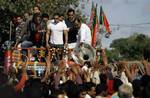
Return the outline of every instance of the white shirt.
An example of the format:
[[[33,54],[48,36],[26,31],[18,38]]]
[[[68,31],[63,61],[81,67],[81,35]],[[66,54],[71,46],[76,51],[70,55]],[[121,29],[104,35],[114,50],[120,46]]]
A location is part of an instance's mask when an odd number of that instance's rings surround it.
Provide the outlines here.
[[[87,44],[91,45],[91,30],[90,29],[86,24],[82,23],[80,28],[78,32],[77,42],[78,44],[82,42]]]
[[[63,22],[56,23],[52,22],[51,22],[48,24],[47,25],[48,30],[52,31],[51,32],[50,39],[50,43],[53,44],[63,44],[63,31],[68,29],[67,28],[67,27],[65,23]]]
[[[86,98],[92,98],[90,95],[86,94],[85,97]]]

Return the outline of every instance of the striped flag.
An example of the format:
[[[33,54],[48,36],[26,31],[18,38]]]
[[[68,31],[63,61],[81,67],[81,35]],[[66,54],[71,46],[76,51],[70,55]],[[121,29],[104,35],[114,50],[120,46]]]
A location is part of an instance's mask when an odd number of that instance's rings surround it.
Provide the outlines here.
[[[98,31],[99,23],[98,22],[97,9],[97,3],[96,6],[94,10],[94,16],[93,20],[92,31],[91,29],[92,33],[92,43],[91,43],[93,47],[96,47],[96,38],[97,40],[96,36]]]
[[[111,33],[109,23],[105,14],[103,10],[102,5],[100,8],[100,12],[99,21],[101,28],[100,26],[100,29],[104,29],[102,27],[105,27],[105,31],[108,32],[106,33],[110,35]]]

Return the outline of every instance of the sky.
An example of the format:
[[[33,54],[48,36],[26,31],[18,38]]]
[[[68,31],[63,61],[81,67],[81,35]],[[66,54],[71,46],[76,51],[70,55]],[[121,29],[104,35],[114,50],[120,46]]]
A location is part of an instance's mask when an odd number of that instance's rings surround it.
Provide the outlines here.
[[[109,48],[110,43],[115,39],[128,37],[136,32],[148,35],[149,37],[150,35],[150,0],[87,0],[82,0],[80,4],[80,6],[84,6],[84,10],[83,8],[81,9],[84,15],[85,14],[89,18],[91,9],[92,1],[94,1],[95,5],[97,3],[99,9],[101,5],[102,5],[104,12],[105,13],[108,20],[110,24],[110,26],[112,33],[110,37],[109,38],[105,38],[104,34],[102,37],[102,47]],[[99,14],[99,11],[98,12]]]

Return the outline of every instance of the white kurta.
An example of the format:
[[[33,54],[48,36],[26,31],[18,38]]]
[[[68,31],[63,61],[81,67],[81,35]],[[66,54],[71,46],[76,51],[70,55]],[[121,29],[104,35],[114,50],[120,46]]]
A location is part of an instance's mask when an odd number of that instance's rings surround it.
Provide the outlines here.
[[[91,30],[90,29],[86,24],[82,23],[80,28],[78,32],[77,42],[78,44],[82,42],[87,44],[91,45],[91,39],[92,41],[91,36]]]

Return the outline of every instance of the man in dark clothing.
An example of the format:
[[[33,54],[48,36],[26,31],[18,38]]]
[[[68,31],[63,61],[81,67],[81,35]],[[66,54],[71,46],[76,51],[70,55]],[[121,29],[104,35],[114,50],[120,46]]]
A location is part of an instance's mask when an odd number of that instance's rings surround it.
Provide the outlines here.
[[[74,27],[75,13],[75,10],[73,9],[69,9],[67,13],[68,18],[66,19],[65,20],[65,25],[66,23],[68,30],[69,28],[68,35],[68,48],[74,48],[76,45],[77,38],[77,34],[78,30]]]
[[[44,43],[45,39],[43,37],[45,34],[45,27],[43,26],[45,26],[42,22],[42,18],[40,14],[38,13],[37,13],[33,15],[33,17],[32,21],[29,22],[29,27],[28,28],[30,35],[30,39],[29,40],[34,44],[32,45],[36,46],[40,48],[41,46],[45,46]]]
[[[27,27],[25,26],[25,22],[24,22],[22,17],[21,16],[17,16],[17,20],[16,33],[16,41],[15,46],[16,48],[18,44],[26,40],[27,38]]]

